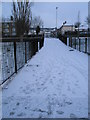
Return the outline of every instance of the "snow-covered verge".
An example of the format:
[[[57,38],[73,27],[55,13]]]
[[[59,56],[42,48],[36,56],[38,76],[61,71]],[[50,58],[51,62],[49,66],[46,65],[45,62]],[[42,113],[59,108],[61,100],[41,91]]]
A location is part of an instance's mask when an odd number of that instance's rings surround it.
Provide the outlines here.
[[[75,50],[69,47],[64,45],[62,42],[57,39],[48,38],[46,39],[45,40],[44,47],[39,51],[17,75],[3,90],[3,94],[2,99],[3,100],[2,107],[3,118],[33,118],[83,118],[87,118],[88,116],[88,55]]]

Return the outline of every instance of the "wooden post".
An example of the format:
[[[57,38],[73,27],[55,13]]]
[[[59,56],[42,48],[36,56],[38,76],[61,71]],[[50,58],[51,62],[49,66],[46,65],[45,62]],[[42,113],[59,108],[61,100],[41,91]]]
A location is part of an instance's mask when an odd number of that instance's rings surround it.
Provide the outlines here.
[[[81,42],[80,41],[80,37],[79,40],[79,52],[80,50],[80,46]]]
[[[85,38],[85,53],[87,53],[87,38]]]
[[[25,43],[25,63],[27,63],[27,52],[26,45],[26,41]]]
[[[17,73],[17,65],[16,52],[16,42],[14,42],[14,56],[15,68],[15,73]]]

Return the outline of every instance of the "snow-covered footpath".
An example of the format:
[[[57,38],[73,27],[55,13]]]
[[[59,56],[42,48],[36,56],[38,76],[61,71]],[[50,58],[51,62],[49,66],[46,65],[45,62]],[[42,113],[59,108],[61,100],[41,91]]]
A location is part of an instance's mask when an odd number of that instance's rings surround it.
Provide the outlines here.
[[[6,89],[3,89],[3,94],[2,99],[3,101],[2,106],[3,110],[2,111],[4,119],[5,117],[9,118],[20,118],[18,117],[25,118],[75,118],[79,118],[88,117],[88,55],[87,55],[76,50],[73,51],[70,47],[66,46],[60,41],[58,39],[50,38],[46,38],[45,41],[44,46],[28,63],[16,76],[6,87]]]

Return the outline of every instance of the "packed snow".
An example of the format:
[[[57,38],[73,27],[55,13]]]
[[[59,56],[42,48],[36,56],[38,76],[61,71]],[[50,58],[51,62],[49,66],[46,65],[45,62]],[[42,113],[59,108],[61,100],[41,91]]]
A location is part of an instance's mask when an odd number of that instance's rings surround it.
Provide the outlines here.
[[[58,39],[52,38],[45,38],[44,47],[22,68],[11,82],[3,88],[3,92],[2,101],[3,99],[2,108],[2,114],[3,118],[87,118],[88,116],[88,55],[73,49],[67,46]]]

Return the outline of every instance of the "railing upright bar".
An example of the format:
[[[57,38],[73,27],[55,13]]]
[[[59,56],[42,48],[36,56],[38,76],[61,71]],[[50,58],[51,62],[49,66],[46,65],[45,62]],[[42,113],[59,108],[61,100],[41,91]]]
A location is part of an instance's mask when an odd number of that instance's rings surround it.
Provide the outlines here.
[[[76,48],[76,36],[75,38],[75,50]]]
[[[15,73],[17,73],[17,64],[16,51],[16,42],[14,42],[14,57],[15,69]]]
[[[72,46],[72,36],[71,38],[71,48]]]
[[[69,39],[69,47],[70,45],[70,37]]]
[[[85,53],[87,53],[87,38],[85,38]]]
[[[27,52],[26,45],[26,41],[25,43],[25,63],[27,63]]]
[[[79,37],[79,39],[79,52],[80,50],[81,41]]]

